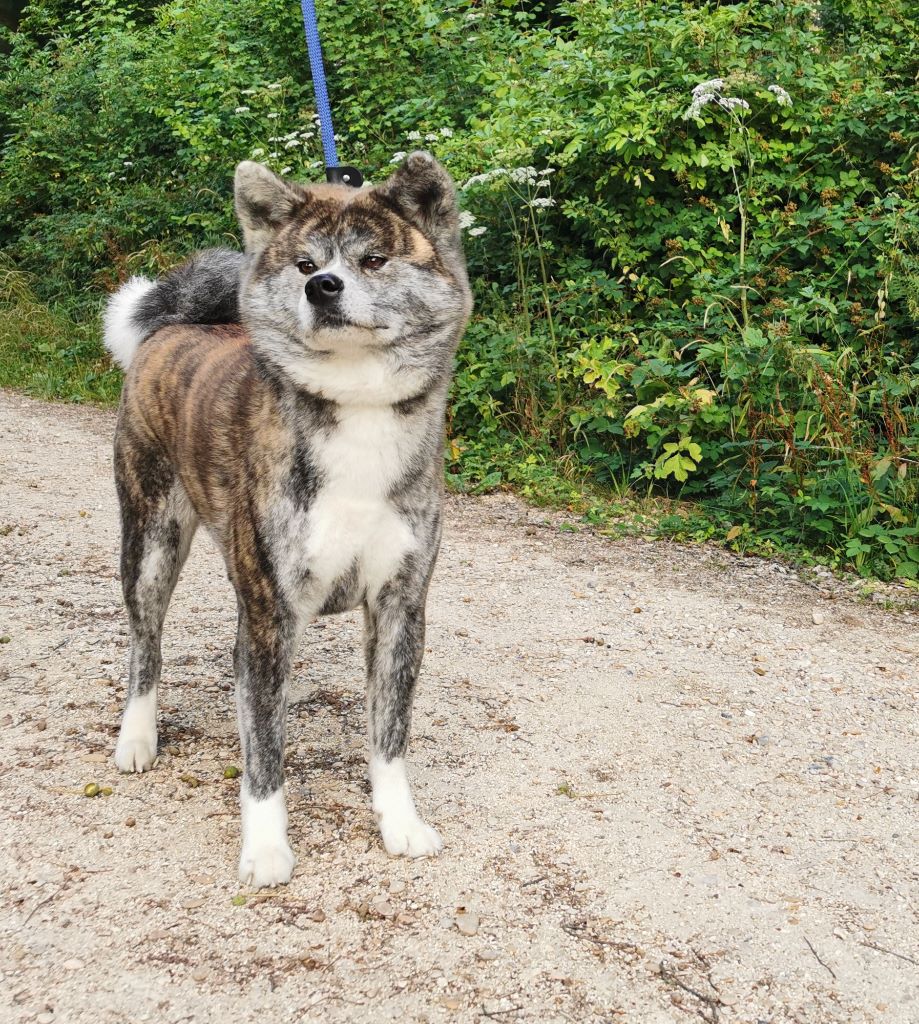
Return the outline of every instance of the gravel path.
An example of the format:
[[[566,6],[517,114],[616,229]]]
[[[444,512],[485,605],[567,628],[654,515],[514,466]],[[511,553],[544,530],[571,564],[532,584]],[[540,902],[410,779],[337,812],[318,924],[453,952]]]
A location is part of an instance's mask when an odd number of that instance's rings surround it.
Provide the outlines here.
[[[253,896],[236,884],[238,780],[224,779],[224,768],[240,762],[231,702],[234,601],[215,547],[201,534],[179,585],[165,632],[159,765],[143,777],[119,777],[111,758],[122,703],[126,634],[116,570],[118,540],[110,460],[111,413],[41,404],[0,392],[0,758],[4,806],[0,864],[0,1020],[14,1022],[278,1022],[686,1022],[919,1022],[916,713],[919,617],[856,603],[826,577],[809,584],[781,565],[708,550],[559,530],[560,519],[506,497],[449,500],[443,551],[431,593],[427,652],[410,751],[418,803],[447,843],[439,860],[388,860],[375,831],[364,779],[360,615],[324,619],[307,629],[292,685],[288,763],[292,841],[299,863],[289,888]],[[113,790],[92,800],[82,794],[91,781]]]

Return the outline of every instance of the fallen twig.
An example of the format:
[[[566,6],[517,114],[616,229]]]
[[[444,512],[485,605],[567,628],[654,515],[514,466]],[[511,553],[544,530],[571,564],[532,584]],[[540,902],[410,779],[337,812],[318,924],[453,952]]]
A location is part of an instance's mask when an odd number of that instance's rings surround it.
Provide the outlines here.
[[[700,1001],[710,1012],[710,1017],[706,1018],[715,1024],[719,1021],[718,1010],[719,1002],[717,998],[702,993],[685,983],[670,970],[662,960],[659,966],[660,976],[666,981],[675,985],[682,990]],[[700,1008],[699,1012],[704,1015],[704,1011]]]
[[[916,966],[919,967],[919,961],[901,953],[897,952],[867,941],[861,941],[860,944],[868,948],[896,957]]]
[[[503,1015],[516,1012],[522,1009],[522,1005],[518,1005],[502,1010],[486,1010],[484,1003],[481,1006],[481,1013],[485,1016],[494,1019],[496,1019]]]
[[[809,939],[805,934],[803,938],[817,961],[822,966],[830,973],[834,980],[836,980],[837,976],[831,967],[822,959]]]
[[[59,895],[63,891],[67,884],[66,879],[57,889],[35,905],[21,924],[20,928],[24,928],[39,909],[47,904]]]

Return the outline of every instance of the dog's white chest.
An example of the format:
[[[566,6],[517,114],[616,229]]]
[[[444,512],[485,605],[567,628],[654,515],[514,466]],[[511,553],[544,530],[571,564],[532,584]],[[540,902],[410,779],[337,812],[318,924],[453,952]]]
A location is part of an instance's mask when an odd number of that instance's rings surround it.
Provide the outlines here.
[[[417,441],[406,431],[401,417],[389,407],[339,408],[337,427],[327,436],[316,440],[313,451],[322,483],[307,516],[305,554],[311,576],[321,588],[356,570],[359,591],[374,592],[395,574],[406,554],[414,547],[415,539],[408,521],[396,511],[388,496],[403,475]]]

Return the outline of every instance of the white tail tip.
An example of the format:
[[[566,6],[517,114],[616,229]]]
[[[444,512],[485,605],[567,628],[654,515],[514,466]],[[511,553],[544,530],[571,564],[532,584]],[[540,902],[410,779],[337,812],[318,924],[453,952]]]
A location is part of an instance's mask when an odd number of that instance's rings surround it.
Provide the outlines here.
[[[130,279],[116,292],[110,297],[104,317],[104,344],[116,362],[124,369],[128,368],[138,347],[145,336],[141,328],[135,321],[135,315],[139,301],[155,286],[155,282],[144,277],[136,276]]]

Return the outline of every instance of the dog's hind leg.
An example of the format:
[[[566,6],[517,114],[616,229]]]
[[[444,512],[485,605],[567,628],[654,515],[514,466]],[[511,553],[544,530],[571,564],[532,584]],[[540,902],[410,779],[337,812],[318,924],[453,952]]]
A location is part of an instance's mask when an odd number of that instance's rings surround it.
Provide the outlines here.
[[[156,698],[161,666],[161,632],[167,608],[197,525],[197,518],[182,487],[168,462],[151,446],[132,437],[129,430],[120,430],[116,443],[116,481],[122,512],[122,581],[130,633],[129,673],[126,704],[115,752],[115,763],[122,772],[144,772],[153,765],[157,749]]]
[[[258,590],[271,583],[262,577],[241,592],[237,640],[234,652],[237,710],[244,769],[241,790],[242,844],[238,878],[244,883],[258,888],[288,883],[293,872],[295,858],[288,842],[283,760],[286,732],[286,687],[294,636],[293,622],[280,606],[276,596],[270,601],[256,595]]]
[[[436,855],[443,847],[438,833],[424,822],[416,810],[407,775],[405,757],[409,736],[412,704],[424,646],[424,609],[428,577],[414,578],[414,572],[405,571],[399,579],[387,584],[365,604],[365,652],[367,671],[370,754],[369,772],[372,790],[372,807],[377,817],[385,849],[389,854],[416,857]]]

